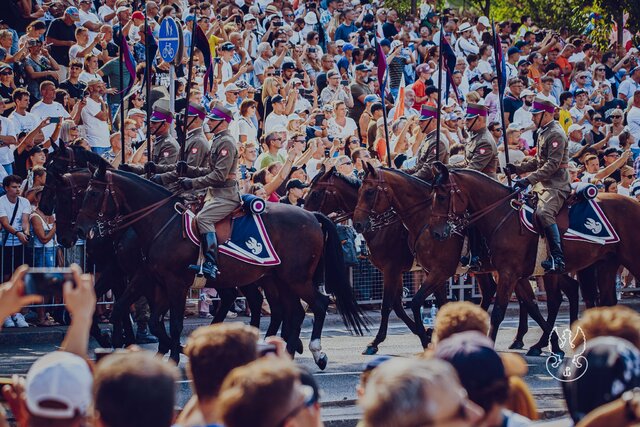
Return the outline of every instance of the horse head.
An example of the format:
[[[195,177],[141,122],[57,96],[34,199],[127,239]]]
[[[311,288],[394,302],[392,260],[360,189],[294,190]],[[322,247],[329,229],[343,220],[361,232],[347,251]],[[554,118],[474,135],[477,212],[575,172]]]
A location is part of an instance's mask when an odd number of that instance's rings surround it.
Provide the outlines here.
[[[385,172],[381,169],[377,170],[374,166],[367,162],[365,169],[365,175],[358,193],[358,200],[354,211],[353,224],[356,231],[360,233],[371,230],[372,222],[371,217],[375,215],[386,211],[391,208],[391,204],[389,194],[392,190],[384,178]]]
[[[107,170],[104,163],[100,163],[97,167],[88,164],[91,175],[77,220],[78,235],[84,239],[92,228],[97,225],[99,229],[103,224],[112,220],[119,214],[120,203],[118,201],[118,190],[116,181],[117,175],[112,172]]]
[[[440,162],[436,162],[433,167],[435,175],[431,217],[429,223],[432,237],[441,241],[449,238],[454,230],[454,219],[463,215],[467,209],[468,205],[468,200],[458,186],[454,177],[456,173],[450,173],[446,165]]]
[[[326,172],[317,176],[312,180],[309,193],[307,195],[305,202],[305,209],[313,211],[319,211],[325,214],[336,213],[344,215],[350,215],[356,207],[358,190],[361,184],[357,178],[340,174],[334,166]]]
[[[84,196],[85,189],[91,177],[91,173],[86,170],[80,170],[74,172],[68,173],[60,177],[60,183],[56,185],[55,192],[56,202],[56,236],[58,241],[63,247],[68,248],[74,245],[78,237],[77,218]]]

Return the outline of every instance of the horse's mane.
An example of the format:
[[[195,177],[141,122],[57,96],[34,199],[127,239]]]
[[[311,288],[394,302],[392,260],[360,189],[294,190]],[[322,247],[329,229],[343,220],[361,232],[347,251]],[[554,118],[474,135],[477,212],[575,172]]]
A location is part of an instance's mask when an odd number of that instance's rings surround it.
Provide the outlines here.
[[[473,175],[492,184],[497,186],[506,191],[512,192],[513,189],[492,178],[485,174],[479,171],[470,169],[460,168],[456,168],[454,169],[450,169],[449,174],[460,174],[464,175],[466,174]]]
[[[401,170],[390,168],[384,167],[380,167],[380,169],[386,172],[390,172],[394,174],[399,175],[404,178],[411,180],[415,181],[414,182],[423,186],[427,186],[429,189],[433,189],[433,184],[429,182],[423,180],[407,173]]]
[[[353,176],[347,176],[336,171],[332,174],[337,177],[356,190],[359,190],[362,184],[361,180]]]
[[[109,171],[117,175],[125,177],[133,180],[149,189],[157,192],[161,192],[163,195],[168,196],[175,195],[171,191],[142,177],[138,175],[133,173],[120,170],[114,170]]]
[[[66,145],[65,147],[72,150],[76,159],[81,159],[88,163],[93,165],[97,167],[103,167],[106,169],[113,169],[110,163],[97,154],[78,146]],[[56,159],[62,149],[57,149],[47,161],[46,167],[48,170],[52,161]],[[83,167],[78,167],[73,169],[74,171],[77,170],[83,169]],[[72,170],[68,170],[70,173]]]

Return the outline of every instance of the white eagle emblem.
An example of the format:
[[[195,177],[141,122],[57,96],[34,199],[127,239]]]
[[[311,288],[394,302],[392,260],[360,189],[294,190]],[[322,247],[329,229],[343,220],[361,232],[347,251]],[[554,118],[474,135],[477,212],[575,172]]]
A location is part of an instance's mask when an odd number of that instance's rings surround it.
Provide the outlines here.
[[[258,255],[262,252],[263,246],[261,243],[257,242],[257,240],[253,237],[251,237],[247,242],[246,240],[245,244],[251,251],[254,255]]]
[[[598,222],[591,218],[589,218],[585,221],[584,225],[586,228],[592,232],[597,235],[598,233],[599,235],[602,230],[602,223]]]

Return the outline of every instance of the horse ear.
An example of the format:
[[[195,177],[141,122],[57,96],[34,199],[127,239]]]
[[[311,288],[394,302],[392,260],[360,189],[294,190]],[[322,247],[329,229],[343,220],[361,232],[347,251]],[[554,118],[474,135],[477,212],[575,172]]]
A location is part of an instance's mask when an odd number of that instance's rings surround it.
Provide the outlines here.
[[[326,172],[326,165],[323,163],[322,163],[318,173],[319,174],[316,174],[321,176],[325,174]]]
[[[442,162],[439,161],[435,162],[433,166],[435,178],[434,181],[436,185],[438,185],[448,180],[449,176],[449,172],[447,167],[442,163]]]
[[[369,162],[365,162],[366,166],[366,172],[367,174],[371,174],[371,176],[375,178],[377,175],[377,173],[374,166]]]
[[[65,142],[61,139],[59,139],[59,149],[63,150],[67,147],[66,146]],[[56,144],[52,144],[54,147],[54,152],[55,150]]]
[[[107,165],[106,167],[107,163],[105,162],[101,162],[98,166],[98,168],[94,175],[95,178],[100,179],[104,179],[106,171]]]

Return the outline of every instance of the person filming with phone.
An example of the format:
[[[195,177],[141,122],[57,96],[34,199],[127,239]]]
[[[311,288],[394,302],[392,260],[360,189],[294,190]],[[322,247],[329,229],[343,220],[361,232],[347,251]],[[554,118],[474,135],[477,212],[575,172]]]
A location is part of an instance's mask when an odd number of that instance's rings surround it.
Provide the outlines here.
[[[323,105],[329,104],[335,101],[343,101],[349,109],[354,107],[354,101],[347,81],[345,85],[341,84],[341,77],[337,70],[332,70],[327,73],[327,86],[322,91],[320,95],[320,99]]]

